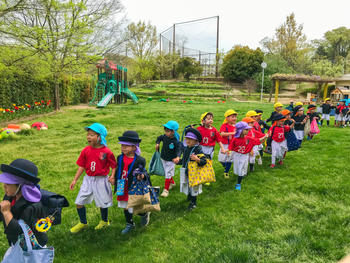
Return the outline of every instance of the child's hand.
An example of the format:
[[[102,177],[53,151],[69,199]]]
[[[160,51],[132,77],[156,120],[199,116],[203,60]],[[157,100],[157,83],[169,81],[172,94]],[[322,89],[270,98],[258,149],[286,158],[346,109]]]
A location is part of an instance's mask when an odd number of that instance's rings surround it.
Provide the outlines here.
[[[114,176],[110,176],[108,180],[111,184],[111,185],[115,185],[115,177]]]
[[[144,179],[145,178],[144,174],[140,174],[142,175],[137,175],[137,180],[140,181]]]
[[[178,163],[180,159],[181,158],[177,157],[171,160],[176,164],[178,164]]]
[[[71,184],[70,185],[70,190],[74,190],[75,184],[76,184],[76,180],[73,180]]]
[[[156,144],[155,149],[157,151],[159,151],[159,144]]]
[[[0,202],[0,206],[2,214],[3,213],[10,212],[11,210],[11,204],[8,200],[4,200]]]
[[[197,155],[193,154],[190,156],[190,159],[193,161],[199,162],[200,160]]]

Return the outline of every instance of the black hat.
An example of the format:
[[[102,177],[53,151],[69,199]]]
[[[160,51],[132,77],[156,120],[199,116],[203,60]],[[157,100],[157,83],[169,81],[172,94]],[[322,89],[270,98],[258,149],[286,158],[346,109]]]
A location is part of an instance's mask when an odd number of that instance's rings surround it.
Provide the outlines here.
[[[275,121],[276,121],[280,120],[285,119],[285,116],[280,113],[279,113],[275,115],[273,119]]]
[[[191,128],[187,128],[185,131],[185,136],[186,138],[186,134],[189,132],[190,132],[194,133],[200,143],[202,141],[202,137],[200,133],[197,129]]]
[[[122,141],[136,143],[140,143],[141,141],[141,139],[139,137],[137,132],[135,131],[125,131],[121,137],[118,137],[119,141]]]
[[[312,108],[316,108],[316,106],[312,104],[311,103],[308,107],[308,109]]]
[[[258,109],[256,109],[255,112],[259,114],[262,113],[263,113],[263,111]]]
[[[41,179],[37,177],[38,173],[38,169],[36,165],[30,161],[25,159],[16,159],[8,165],[4,164],[1,164],[1,171],[20,177],[35,184],[37,184],[40,180]]]

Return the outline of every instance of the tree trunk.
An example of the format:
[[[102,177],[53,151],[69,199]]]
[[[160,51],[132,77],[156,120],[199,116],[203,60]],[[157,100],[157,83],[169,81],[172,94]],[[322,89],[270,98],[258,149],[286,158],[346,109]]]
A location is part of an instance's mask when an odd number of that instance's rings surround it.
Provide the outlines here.
[[[54,76],[55,83],[54,81],[55,85],[55,108],[56,112],[58,110],[60,110],[60,101],[59,86],[59,80],[57,75]]]

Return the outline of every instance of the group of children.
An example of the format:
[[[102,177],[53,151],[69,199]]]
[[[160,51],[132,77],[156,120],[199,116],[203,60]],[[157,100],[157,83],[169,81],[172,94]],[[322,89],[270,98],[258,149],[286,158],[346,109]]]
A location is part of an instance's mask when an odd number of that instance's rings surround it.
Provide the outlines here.
[[[219,144],[220,148],[218,159],[224,169],[224,178],[230,178],[230,170],[233,164],[233,170],[238,179],[234,189],[241,190],[241,182],[248,172],[253,172],[255,163],[262,164],[262,157],[264,150],[264,141],[271,150],[271,168],[275,167],[277,161],[281,166],[288,150],[286,139],[286,134],[292,132],[300,145],[304,137],[304,126],[308,120],[319,119],[315,111],[317,106],[309,105],[307,114],[304,114],[304,108],[300,102],[291,110],[283,109],[282,103],[275,103],[274,108],[270,118],[264,121],[262,117],[263,111],[258,109],[248,111],[243,119],[237,123],[238,113],[232,109],[227,110],[224,115],[224,120],[219,131],[213,126],[214,113],[206,112],[200,116],[200,126],[196,128],[192,125],[185,129],[183,142],[180,141],[180,137],[178,133],[179,125],[176,121],[172,120],[163,125],[164,133],[155,140],[155,150],[160,152],[161,161],[165,174],[164,188],[160,196],[165,198],[169,196],[170,190],[176,186],[174,178],[176,165],[181,165],[180,172],[180,191],[186,194],[189,202],[189,211],[197,207],[197,197],[202,191],[202,185],[190,186],[188,178],[188,165],[190,161],[197,162],[198,167],[204,166],[209,160],[213,160],[215,145]],[[118,206],[124,210],[126,225],[121,234],[129,233],[135,226],[133,219],[133,207],[128,206],[129,192],[133,185],[138,182],[150,182],[150,177],[146,170],[146,160],[141,156],[140,145],[141,140],[136,131],[126,131],[118,138],[121,145],[121,153],[116,159],[112,152],[107,146],[107,129],[101,124],[95,123],[86,127],[88,146],[83,149],[76,163],[79,167],[69,188],[73,190],[80,176],[85,173],[84,178],[75,202],[80,222],[69,230],[73,233],[79,232],[88,226],[85,205],[90,203],[94,200],[101,213],[101,220],[95,229],[99,230],[109,225],[108,214],[108,208],[113,205],[113,185]],[[147,226],[150,218],[150,212],[139,214],[141,226]],[[135,169],[141,169],[142,173],[135,173]],[[308,134],[308,139],[312,139],[312,134]],[[271,125],[266,124],[271,121]]]
[[[336,106],[332,105],[329,98],[327,98],[323,104],[321,106],[322,112],[322,116],[321,125],[323,124],[323,120],[327,120],[327,126],[329,126],[330,114],[332,109],[335,109],[335,119],[334,126],[337,127],[341,127],[343,128],[347,126],[347,125],[350,126],[350,112],[349,108],[350,107],[345,104],[346,100],[342,99],[338,102]]]

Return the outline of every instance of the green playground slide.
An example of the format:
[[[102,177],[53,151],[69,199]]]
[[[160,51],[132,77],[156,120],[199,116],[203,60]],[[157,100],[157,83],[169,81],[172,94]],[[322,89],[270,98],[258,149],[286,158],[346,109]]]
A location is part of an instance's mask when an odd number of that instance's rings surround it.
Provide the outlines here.
[[[101,100],[97,105],[97,107],[103,108],[103,107],[107,106],[107,105],[114,96],[116,94],[113,92],[108,92]]]
[[[134,104],[137,104],[138,102],[138,97],[131,91],[127,88],[126,89],[125,87],[124,92],[127,96],[129,99],[133,100]]]

